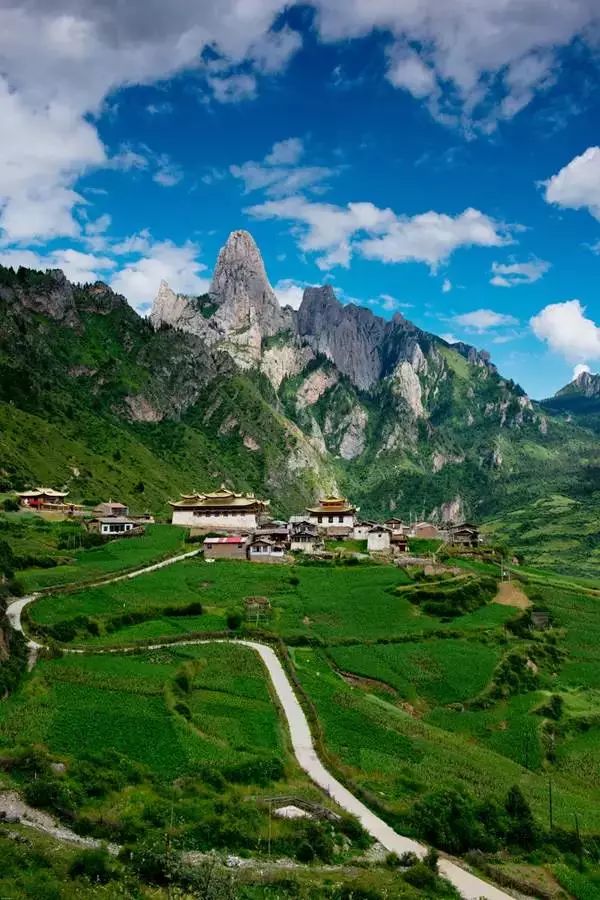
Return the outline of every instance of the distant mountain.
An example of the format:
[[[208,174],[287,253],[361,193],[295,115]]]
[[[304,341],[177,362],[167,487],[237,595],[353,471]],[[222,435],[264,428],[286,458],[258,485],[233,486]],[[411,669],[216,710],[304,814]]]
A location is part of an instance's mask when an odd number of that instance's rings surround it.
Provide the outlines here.
[[[590,432],[532,402],[519,386],[501,376],[486,354],[462,343],[450,344],[397,315],[389,322],[354,304],[341,305],[330,286],[307,288],[299,310],[281,308],[269,283],[258,247],[247,232],[233,232],[219,255],[209,293],[199,297],[180,296],[162,283],[149,319],[143,319],[104,284],[73,286],[61,272],[0,269],[0,475],[6,489],[41,481],[70,487],[73,497],[96,499],[111,495],[156,510],[181,490],[203,489],[222,481],[269,496],[277,512],[297,510],[321,491],[336,489],[349,493],[365,515],[437,515],[441,518],[501,517],[552,494],[584,506],[597,486],[598,441]],[[580,546],[576,538],[569,551],[574,559]]]
[[[561,414],[566,418],[600,433],[600,374],[595,374],[588,372],[581,372],[574,380],[559,390],[554,397],[541,401],[542,407],[555,414]]]

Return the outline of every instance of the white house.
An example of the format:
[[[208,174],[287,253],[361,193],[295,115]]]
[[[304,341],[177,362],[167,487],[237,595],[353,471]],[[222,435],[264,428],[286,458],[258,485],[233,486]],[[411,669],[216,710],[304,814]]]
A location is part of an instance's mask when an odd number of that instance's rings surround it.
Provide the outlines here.
[[[317,506],[307,508],[309,522],[323,532],[331,536],[351,537],[355,522],[356,509],[344,497],[328,496],[319,501]]]
[[[285,548],[283,544],[271,540],[267,538],[260,537],[254,539],[248,544],[247,551],[247,558],[252,562],[282,563],[285,562]]]
[[[367,547],[369,552],[385,551],[389,551],[391,546],[391,533],[390,529],[383,525],[377,525],[370,528],[367,537]]]
[[[220,489],[211,493],[203,494],[182,495],[180,501],[170,502],[172,510],[172,524],[187,526],[204,532],[222,531],[233,533],[255,530],[258,526],[260,518],[268,508],[269,502],[257,499],[253,494],[235,493],[222,485]]]
[[[373,522],[357,521],[354,524],[352,536],[354,540],[367,540],[369,530],[373,527],[374,523]]]
[[[100,535],[113,536],[118,536],[131,531],[136,527],[136,523],[127,517],[119,516],[109,516],[98,519]]]

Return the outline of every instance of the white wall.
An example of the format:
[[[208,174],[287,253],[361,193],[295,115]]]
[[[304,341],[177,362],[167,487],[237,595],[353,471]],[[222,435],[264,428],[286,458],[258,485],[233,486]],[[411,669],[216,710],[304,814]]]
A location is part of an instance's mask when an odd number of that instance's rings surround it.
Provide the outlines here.
[[[318,518],[319,518],[318,514],[310,514],[309,519],[310,523],[317,526],[320,530],[325,530],[330,526],[348,526],[352,528],[354,527],[354,514],[337,514],[329,515],[324,513],[321,517],[323,521],[319,523]],[[328,520],[333,519],[333,521]]]
[[[369,551],[381,551],[390,549],[390,536],[388,532],[384,532],[380,533],[370,533],[367,538]]]
[[[257,526],[256,513],[245,513],[229,514],[221,516],[211,515],[195,515],[193,510],[178,509],[174,508],[172,514],[172,524],[180,525],[213,531],[225,530],[235,532],[242,530],[254,530]]]

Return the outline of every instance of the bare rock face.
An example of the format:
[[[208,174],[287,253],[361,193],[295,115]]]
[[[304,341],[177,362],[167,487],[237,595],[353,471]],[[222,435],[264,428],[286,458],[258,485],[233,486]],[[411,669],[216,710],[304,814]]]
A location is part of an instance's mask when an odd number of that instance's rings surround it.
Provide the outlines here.
[[[357,458],[365,450],[366,438],[366,429],[368,421],[368,414],[362,406],[357,405],[352,407],[341,420],[335,422],[330,414],[325,418],[324,431],[326,435],[334,438],[334,443],[337,443],[337,451],[343,459],[350,460]]]
[[[296,396],[296,404],[298,409],[304,409],[315,404],[325,392],[331,388],[338,382],[339,378],[338,374],[334,370],[326,371],[323,368],[319,368],[310,373],[302,383],[298,389]]]
[[[394,371],[392,388],[394,392],[402,398],[411,410],[415,418],[421,418],[425,416],[422,400],[422,392],[420,380],[415,370],[409,361],[401,361]]]
[[[308,346],[293,342],[286,342],[279,345],[263,348],[261,363],[261,369],[276,390],[280,387],[285,378],[299,374],[314,357],[314,352]]]
[[[208,297],[196,298],[176,294],[166,283],[162,282],[149,318],[156,329],[164,324],[200,336],[210,345],[216,345],[230,353],[240,367],[247,368],[255,365],[260,361],[263,339],[281,332],[294,330],[293,312],[287,308],[282,310],[268,280],[260,253],[251,235],[245,231],[236,231],[231,233],[219,254]]]
[[[351,304],[344,306],[338,301],[330,285],[306,289],[297,317],[298,333],[315,351],[325,356],[358,387],[365,390],[373,386],[380,377],[382,369],[381,348],[386,328],[386,321],[374,315],[368,310]]]

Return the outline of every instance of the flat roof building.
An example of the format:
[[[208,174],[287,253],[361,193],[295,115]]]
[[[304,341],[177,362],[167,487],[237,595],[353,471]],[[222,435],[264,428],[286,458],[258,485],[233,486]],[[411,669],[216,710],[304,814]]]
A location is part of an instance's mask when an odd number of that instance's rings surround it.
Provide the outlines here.
[[[179,501],[169,502],[172,509],[172,524],[181,525],[204,531],[224,531],[228,532],[253,531],[258,527],[260,520],[268,511],[269,501],[257,499],[253,494],[236,493],[222,485],[219,490],[208,493],[196,493],[189,495],[182,495]]]

